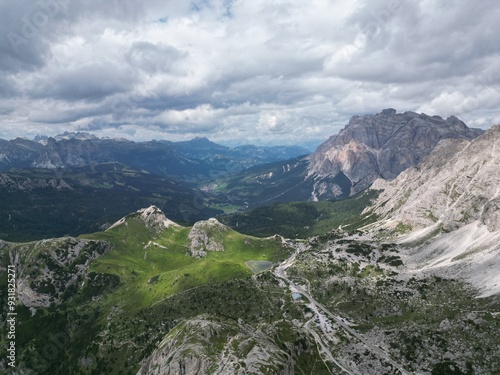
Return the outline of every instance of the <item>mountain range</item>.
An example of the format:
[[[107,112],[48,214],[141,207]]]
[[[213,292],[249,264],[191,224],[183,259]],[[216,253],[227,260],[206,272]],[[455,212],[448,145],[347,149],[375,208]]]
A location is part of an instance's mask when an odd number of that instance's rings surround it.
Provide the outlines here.
[[[266,165],[259,165],[219,179],[206,185],[204,190],[219,192],[233,202],[253,206],[286,201],[314,201],[332,199],[342,199],[365,190],[378,178],[393,179],[406,169],[418,163],[433,150],[442,139],[458,139],[471,140],[482,134],[484,130],[468,128],[464,123],[454,116],[444,119],[438,116],[431,116],[410,112],[398,113],[393,109],[385,109],[380,113],[373,115],[354,116],[344,128],[319,146],[316,151],[309,155]]]
[[[176,143],[167,141],[134,142],[126,139],[99,138],[87,133],[65,133],[55,137],[38,136],[33,140],[18,138],[8,141],[0,139],[0,172],[11,169],[42,168],[48,169],[77,167],[101,163],[116,162],[163,177],[168,177],[192,183],[204,181],[258,164],[291,158],[300,155],[309,154],[308,150],[295,146],[261,147],[250,145],[231,148],[214,143],[205,138],[196,138],[190,141]]]
[[[312,217],[301,222],[305,227],[321,221],[328,210],[349,219],[323,222],[330,227],[318,235],[294,240],[277,235],[261,238],[242,234],[213,218],[181,226],[153,205],[137,210],[94,233],[18,243],[0,240],[0,293],[4,299],[13,288],[7,284],[9,269],[15,269],[16,281],[15,371],[8,366],[7,335],[0,336],[0,372],[8,374],[242,374],[430,374],[500,374],[500,286],[499,168],[500,125],[483,132],[465,129],[458,120],[431,118],[439,129],[420,142],[427,147],[406,144],[406,135],[397,144],[409,154],[392,150],[390,159],[416,163],[397,173],[399,166],[383,167],[386,160],[382,146],[354,146],[348,135],[331,138],[331,147],[319,148],[317,158],[307,157],[307,168],[318,159],[317,182],[330,166],[329,157],[346,150],[347,159],[338,162],[349,182],[362,168],[348,168],[347,160],[360,160],[360,166],[378,166],[379,171],[397,176],[377,179],[365,193],[340,202],[281,203],[276,210],[253,210],[270,228],[279,227],[282,216],[294,216],[298,226],[305,211]],[[118,182],[138,189],[150,175],[113,162],[93,166],[105,173],[90,183],[108,185]],[[428,116],[387,112],[355,119],[343,130],[350,134],[370,128],[360,123],[411,118],[409,122],[431,121]],[[36,187],[64,191],[74,183],[48,179],[10,181],[4,177],[5,186],[20,186],[27,191]],[[427,125],[413,124],[402,128],[391,137],[413,134],[418,145]],[[5,327],[9,317],[6,303],[2,305],[0,320]],[[374,158],[350,158],[353,150]],[[109,178],[115,167],[120,178]],[[447,128],[459,129],[449,134]]]
[[[392,109],[387,109],[378,114],[353,117],[343,130],[320,145],[314,153],[307,155],[307,150],[291,146],[262,147],[252,146],[225,147],[200,137],[186,142],[155,141],[135,142],[124,139],[99,138],[87,133],[66,133],[53,137],[39,136],[32,140],[19,138],[9,141],[0,140],[0,193],[3,199],[0,203],[0,234],[2,238],[12,240],[28,240],[94,231],[104,227],[129,212],[154,203],[174,219],[184,224],[192,224],[196,221],[229,212],[281,202],[333,200],[344,199],[366,189],[378,177],[392,179],[405,169],[417,163],[430,153],[441,139],[471,140],[481,134],[482,130],[468,128],[464,123],[453,116],[447,119],[410,112],[398,113]],[[251,217],[242,221],[251,224],[259,221]],[[299,229],[295,233],[307,233]]]
[[[10,141],[0,140],[0,238],[13,241],[30,240],[91,232],[104,228],[123,215],[152,204],[157,205],[176,221],[188,224],[224,213],[217,201],[212,203],[210,195],[195,187],[217,176],[230,174],[255,164],[289,158],[293,156],[309,153],[303,148],[292,146],[261,147],[249,145],[230,148],[212,142],[205,138],[198,138],[184,142],[155,141],[145,142],[134,142],[124,139],[101,139],[91,134],[78,132],[61,134],[55,137],[38,136],[33,140],[18,138]]]

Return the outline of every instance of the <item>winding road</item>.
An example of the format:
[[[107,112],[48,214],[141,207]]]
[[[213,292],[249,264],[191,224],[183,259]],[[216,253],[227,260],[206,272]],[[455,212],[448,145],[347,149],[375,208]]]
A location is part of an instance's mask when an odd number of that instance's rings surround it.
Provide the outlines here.
[[[342,317],[334,314],[324,306],[313,298],[309,291],[304,290],[287,277],[286,273],[286,269],[294,264],[298,254],[305,249],[305,244],[299,244],[297,250],[286,260],[277,266],[274,273],[279,278],[287,284],[292,293],[299,293],[309,301],[313,308],[323,313],[346,331],[365,345],[371,352],[376,354],[390,364],[403,375],[411,375],[411,373],[405,370],[401,365],[396,362],[382,349],[368,342],[364,337],[349,326]],[[305,329],[312,334],[316,341],[320,346],[327,357],[337,366],[345,372],[349,374],[358,374],[358,372],[351,369],[348,369],[334,358],[326,343],[315,330],[310,327],[310,319],[305,325]],[[304,280],[310,285],[310,281],[302,277],[300,278]]]

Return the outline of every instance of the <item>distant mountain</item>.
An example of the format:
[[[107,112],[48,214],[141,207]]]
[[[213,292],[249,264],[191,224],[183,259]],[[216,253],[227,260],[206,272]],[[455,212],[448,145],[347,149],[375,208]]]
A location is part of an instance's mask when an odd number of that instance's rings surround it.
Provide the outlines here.
[[[205,185],[202,190],[219,195],[220,201],[244,207],[251,207],[280,202],[303,201],[313,200],[312,193],[318,189],[318,182],[313,178],[309,178],[307,172],[309,163],[308,156],[305,156],[287,160],[255,166],[234,174],[220,178]],[[335,192],[336,199],[346,198],[350,195],[351,181],[341,173],[334,176],[327,176],[320,181],[325,188]]]
[[[178,154],[172,146],[153,141],[149,142],[138,143],[126,140],[112,139],[89,139],[81,140],[77,138],[62,138],[58,141],[54,138],[49,138],[42,143],[18,138],[10,141],[0,140],[0,172],[13,168],[21,169],[36,168],[62,168],[77,167],[109,162],[117,162],[162,176],[175,178],[187,181],[193,181],[199,178],[209,178],[214,171],[209,166],[202,162],[188,159]]]
[[[59,168],[76,167],[108,162],[117,162],[161,176],[174,178],[192,183],[205,181],[259,164],[281,160],[301,155],[308,154],[307,150],[294,146],[261,147],[250,146],[231,148],[219,145],[204,138],[196,138],[190,141],[176,143],[167,141],[134,142],[129,140],[123,139],[98,138],[91,134],[78,132],[74,133],[65,133],[54,137],[38,136],[32,141],[20,137],[10,141],[0,140],[0,172],[13,168],[23,169],[30,168]]]
[[[308,150],[298,146],[263,146],[247,145],[232,147],[226,147],[210,141],[204,137],[199,137],[189,141],[170,143],[179,153],[187,158],[201,160],[222,170],[233,172],[237,172],[250,167],[261,164],[285,160],[310,153]]]
[[[387,109],[375,115],[354,116],[341,132],[331,137],[310,155],[269,164],[256,166],[206,185],[203,189],[217,192],[236,204],[253,206],[277,202],[337,199],[346,198],[366,189],[379,177],[390,179],[397,177],[403,170],[418,163],[435,148],[441,139],[457,139],[472,140],[484,132],[479,129],[471,129],[453,115],[445,120],[438,116],[430,116],[412,112],[398,113],[393,109]]]

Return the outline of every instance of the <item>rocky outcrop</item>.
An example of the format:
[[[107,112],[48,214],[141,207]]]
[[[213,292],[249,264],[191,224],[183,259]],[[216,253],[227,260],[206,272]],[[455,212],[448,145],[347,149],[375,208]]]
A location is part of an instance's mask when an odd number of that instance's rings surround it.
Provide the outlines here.
[[[91,262],[105,254],[112,248],[111,244],[101,241],[87,240],[68,237],[64,238],[45,240],[23,244],[15,244],[5,243],[8,247],[10,256],[10,264],[15,264],[17,271],[17,277],[18,297],[20,302],[27,307],[48,307],[53,303],[57,304],[70,297],[78,288],[87,272]]]
[[[319,180],[338,175],[342,173],[351,181],[351,195],[366,189],[378,178],[393,179],[410,166],[418,164],[425,156],[429,154],[440,141],[448,138],[471,140],[482,134],[482,130],[468,128],[464,123],[454,116],[444,119],[438,116],[431,116],[410,112],[398,113],[393,109],[387,109],[375,115],[354,116],[340,133],[331,137],[325,142],[309,157],[308,176]],[[318,184],[318,188],[313,192],[313,196],[319,199],[324,195],[325,187]]]
[[[190,243],[190,254],[195,257],[201,257],[205,256],[207,251],[224,251],[224,233],[230,230],[228,227],[222,224],[216,218],[210,218],[210,220],[200,221],[194,224],[188,236]]]
[[[405,171],[393,181],[376,180],[372,188],[383,190],[372,209],[381,217],[391,217],[414,228],[423,228],[439,222],[441,226],[450,231],[478,221],[492,231],[500,231],[500,126],[494,126],[483,135],[472,141],[450,139],[441,141],[432,153],[420,164]]]
[[[170,227],[178,227],[179,225],[172,221],[168,219],[160,209],[153,205],[144,209],[138,210],[136,214],[145,224],[149,229],[156,232],[160,232]]]
[[[238,375],[268,373],[280,375],[294,374],[294,362],[292,356],[277,345],[269,334],[246,324],[220,321],[215,321],[206,316],[202,316],[197,318],[189,320],[175,328],[167,335],[150,357],[144,361],[137,375],[176,375],[185,374],[200,375],[205,374]]]
[[[167,218],[161,210],[161,209],[153,205],[149,207],[142,209],[119,220],[105,230],[109,230],[123,224],[127,225],[126,223],[128,218],[134,218],[139,220],[151,231],[156,233],[160,233],[164,230],[170,227],[180,227],[179,225],[172,221]]]

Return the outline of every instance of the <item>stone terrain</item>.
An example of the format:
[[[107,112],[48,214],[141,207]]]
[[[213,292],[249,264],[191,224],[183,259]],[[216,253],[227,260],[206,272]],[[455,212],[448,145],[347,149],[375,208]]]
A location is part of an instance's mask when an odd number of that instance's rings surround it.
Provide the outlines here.
[[[203,257],[207,251],[224,251],[223,237],[223,233],[229,231],[228,227],[222,224],[216,218],[211,218],[211,219],[195,223],[188,236],[190,243],[190,255],[197,257]]]
[[[293,366],[294,364],[290,354],[280,348],[270,335],[249,325],[243,323],[225,322],[218,322],[208,316],[201,316],[185,322],[168,334],[149,358],[145,360],[137,375],[163,375],[186,374],[199,375],[211,373],[225,375],[259,374],[267,371],[274,374],[285,375],[294,374]],[[272,331],[271,327],[266,328]]]
[[[44,240],[26,244],[3,243],[2,247],[6,247],[9,252],[12,264],[16,266],[17,272],[17,284],[19,301],[25,306],[31,308],[49,307],[53,304],[59,304],[71,296],[86,277],[91,262],[107,253],[113,247],[108,242],[89,240],[67,237],[65,238]]]
[[[431,116],[410,112],[398,113],[393,109],[385,109],[381,113],[373,115],[354,116],[340,133],[331,137],[325,142],[309,157],[308,176],[320,181],[327,177],[336,176],[341,172],[351,180],[351,195],[359,192],[367,188],[379,177],[390,180],[395,178],[403,171],[409,167],[417,164],[432,151],[439,141],[449,138],[471,140],[482,134],[482,130],[468,128],[464,123],[454,116],[444,119],[438,116]],[[321,197],[325,192],[325,186],[318,184],[312,196]]]
[[[439,222],[448,232],[477,221],[486,226],[491,232],[500,230],[500,126],[494,126],[483,135],[473,141],[449,139],[441,141],[433,152],[420,164],[405,171],[394,181],[377,180],[371,188],[383,190],[375,205],[375,212],[379,215],[401,221],[415,229],[425,228]]]
[[[473,141],[448,139],[441,141],[432,153],[426,157],[422,163],[403,172],[393,181],[377,180],[371,187],[382,191],[372,207],[368,209],[380,216],[382,220],[372,226],[376,230],[385,230],[396,235],[407,232],[397,240],[404,246],[405,262],[409,267],[445,277],[458,277],[471,283],[480,289],[482,297],[500,293],[500,212],[500,126],[496,125]]]

